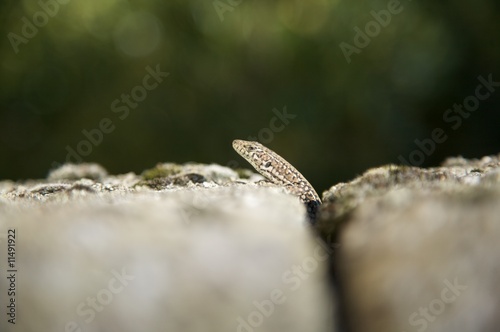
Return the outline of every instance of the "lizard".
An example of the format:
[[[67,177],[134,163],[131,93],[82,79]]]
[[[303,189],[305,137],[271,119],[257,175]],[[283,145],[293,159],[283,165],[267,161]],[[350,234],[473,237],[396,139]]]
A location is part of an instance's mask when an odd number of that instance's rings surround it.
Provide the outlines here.
[[[241,140],[235,139],[232,143],[233,149],[256,169],[263,176],[272,183],[284,187],[286,192],[296,195],[306,206],[307,212],[309,219],[312,224],[316,221],[318,209],[322,202],[319,196],[312,186],[298,170],[282,157],[272,150],[257,142]]]

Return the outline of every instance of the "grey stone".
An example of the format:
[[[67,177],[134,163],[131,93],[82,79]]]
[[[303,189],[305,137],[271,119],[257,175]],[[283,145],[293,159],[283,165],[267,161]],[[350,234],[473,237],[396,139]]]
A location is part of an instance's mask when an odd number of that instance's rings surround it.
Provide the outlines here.
[[[68,180],[78,180],[84,178],[98,180],[102,179],[107,176],[107,171],[103,167],[98,164],[92,163],[74,164],[68,163],[50,171],[48,177],[47,177],[49,181]]]
[[[460,158],[449,159],[440,167],[427,169],[390,165],[370,170],[353,181],[333,186],[325,195],[322,218],[319,227],[324,236],[337,239],[339,246],[336,251],[333,265],[340,296],[341,317],[347,331],[497,331],[500,324],[500,289],[499,285],[500,267],[500,166],[498,155],[475,160]]]
[[[159,189],[150,188],[147,181],[155,181],[132,173],[115,176],[96,171],[88,173],[89,165],[74,165],[55,171],[45,180],[16,183],[9,181],[0,183],[0,263],[2,274],[0,281],[2,315],[0,330],[25,331],[208,331],[331,331],[333,322],[333,300],[327,280],[327,247],[311,230],[305,220],[305,209],[296,197],[285,194],[281,188],[259,186],[238,176],[234,171],[217,165],[199,165],[171,165],[176,171],[162,177],[166,184]],[[15,229],[17,319],[14,326],[6,320],[7,290],[10,282],[4,275],[6,262],[7,236],[10,229]],[[196,181],[187,175],[182,182],[173,180],[188,174],[200,174]],[[73,174],[101,174],[74,180]]]

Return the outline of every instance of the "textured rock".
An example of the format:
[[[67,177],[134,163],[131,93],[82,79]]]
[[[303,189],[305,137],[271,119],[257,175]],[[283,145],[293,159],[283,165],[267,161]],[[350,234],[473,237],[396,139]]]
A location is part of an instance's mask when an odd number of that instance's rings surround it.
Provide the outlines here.
[[[324,193],[317,229],[329,245],[319,240],[306,223],[304,207],[296,197],[285,194],[283,189],[268,183],[258,183],[261,177],[249,171],[235,171],[216,165],[166,163],[137,174],[110,175],[98,165],[65,165],[63,169],[53,171],[47,180],[0,183],[0,247],[5,249],[7,229],[16,228],[18,309],[17,331],[53,330],[58,331],[148,330],[187,331],[385,331],[496,331],[500,325],[500,243],[500,158],[493,156],[475,160],[451,157],[440,167],[426,169],[392,165],[372,169],[350,182],[337,184]],[[9,280],[3,277],[0,281],[0,293],[5,295]],[[0,267],[7,261],[4,251],[0,251]],[[13,327],[2,319],[0,331]],[[9,299],[0,296],[0,305],[5,308]],[[327,271],[326,261],[330,261],[331,273]],[[333,281],[335,292],[329,286],[329,280]]]
[[[345,330],[353,331],[497,331],[500,324],[500,241],[500,163],[498,157],[486,157],[480,160],[450,159],[441,167],[424,169],[390,165],[370,170],[351,182],[334,186],[324,195],[323,218],[319,226],[325,236],[335,237],[339,243],[334,262]]]
[[[106,170],[101,166],[97,164],[93,163],[85,163],[77,165],[73,164],[65,164],[58,168],[54,169],[49,172],[48,179],[49,181],[68,180],[78,180],[84,178],[98,180],[104,179],[108,175]]]
[[[172,173],[149,177],[132,174],[110,176],[101,168],[94,165],[66,165],[64,169],[52,172],[47,181],[7,182],[0,183],[0,266],[4,274],[7,258],[5,254],[7,230],[16,229],[16,289],[17,317],[15,326],[7,323],[4,312],[0,321],[0,331],[310,331],[330,331],[332,327],[333,301],[327,279],[326,263],[328,247],[313,234],[305,221],[305,209],[297,198],[283,193],[283,189],[272,187],[260,188],[248,180],[240,179],[235,171],[215,165],[171,165]],[[6,309],[9,281],[4,276],[0,280],[0,306]],[[75,181],[74,174],[94,174]]]

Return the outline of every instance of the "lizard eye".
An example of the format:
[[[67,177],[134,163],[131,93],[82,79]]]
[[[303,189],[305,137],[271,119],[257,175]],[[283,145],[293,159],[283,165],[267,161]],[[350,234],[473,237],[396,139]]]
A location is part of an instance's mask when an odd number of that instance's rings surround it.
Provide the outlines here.
[[[266,163],[265,163],[264,167],[267,168],[269,168],[271,166],[271,162],[269,161]]]

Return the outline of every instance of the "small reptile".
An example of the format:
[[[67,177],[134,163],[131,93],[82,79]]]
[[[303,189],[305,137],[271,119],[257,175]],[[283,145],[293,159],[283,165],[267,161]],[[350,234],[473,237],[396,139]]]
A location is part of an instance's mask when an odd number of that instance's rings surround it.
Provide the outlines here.
[[[232,144],[234,150],[246,160],[261,174],[269,181],[277,185],[284,186],[286,191],[299,197],[302,202],[306,205],[308,215],[311,223],[316,221],[318,209],[321,204],[321,199],[311,185],[301,173],[281,156],[257,142],[240,140],[234,140]]]

